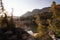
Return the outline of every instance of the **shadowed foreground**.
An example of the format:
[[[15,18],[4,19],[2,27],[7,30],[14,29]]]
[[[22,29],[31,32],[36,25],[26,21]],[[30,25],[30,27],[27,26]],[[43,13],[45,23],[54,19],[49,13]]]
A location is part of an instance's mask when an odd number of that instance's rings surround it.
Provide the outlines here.
[[[30,36],[27,32],[20,28],[10,28],[12,29],[8,28],[3,28],[5,29],[0,29],[0,40],[29,40],[30,37],[31,39],[31,34]]]

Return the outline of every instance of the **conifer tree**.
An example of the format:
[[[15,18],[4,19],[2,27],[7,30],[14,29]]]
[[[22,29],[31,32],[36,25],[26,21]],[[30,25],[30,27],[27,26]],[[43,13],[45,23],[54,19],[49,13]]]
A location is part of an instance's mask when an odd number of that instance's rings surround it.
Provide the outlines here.
[[[53,14],[52,18],[56,18],[56,3],[57,2],[53,1],[51,7],[51,11],[52,9]]]
[[[44,33],[44,28],[42,24],[41,25],[42,21],[40,19],[40,14],[36,14],[38,15],[35,15],[36,20],[34,21],[36,22],[38,26],[37,25],[37,30],[39,34],[39,36],[42,36]]]
[[[1,25],[2,28],[7,27],[10,24],[8,22],[7,16],[5,12],[4,15],[2,16]],[[3,17],[4,16],[4,17]]]
[[[13,18],[13,7],[12,9],[10,21],[10,24],[12,27],[16,27],[15,26]]]
[[[13,18],[13,8],[11,14],[11,15],[9,23],[8,30],[16,31],[14,30],[16,29],[15,24]]]

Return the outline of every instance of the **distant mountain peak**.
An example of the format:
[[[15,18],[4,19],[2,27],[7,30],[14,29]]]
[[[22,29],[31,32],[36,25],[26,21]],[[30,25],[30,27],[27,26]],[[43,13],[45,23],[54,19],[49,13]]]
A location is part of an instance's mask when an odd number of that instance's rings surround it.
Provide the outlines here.
[[[35,15],[36,14],[40,14],[46,12],[51,12],[51,7],[46,7],[42,9],[34,9],[31,11],[26,12],[23,16],[22,14],[22,17],[26,17]],[[58,4],[57,6],[56,4],[56,9],[59,10],[60,10],[60,4]]]

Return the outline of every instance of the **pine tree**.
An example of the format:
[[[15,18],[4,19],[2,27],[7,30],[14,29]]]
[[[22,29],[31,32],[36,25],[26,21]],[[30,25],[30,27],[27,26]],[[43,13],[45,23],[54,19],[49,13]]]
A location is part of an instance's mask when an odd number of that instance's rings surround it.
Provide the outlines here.
[[[56,7],[56,3],[57,2],[53,1],[51,6],[52,14],[53,12],[52,19],[50,21],[49,19],[47,20],[49,24],[49,29],[53,31],[57,28],[56,27],[57,15],[56,16],[57,12]]]
[[[3,5],[2,0],[0,0],[0,8],[1,6],[0,11],[1,15],[2,13],[0,23],[1,28],[7,27],[8,25],[8,21],[6,12]]]
[[[53,1],[51,7],[51,11],[52,9],[53,14],[52,18],[56,18],[57,17],[56,14],[56,3],[57,2]]]
[[[35,15],[36,20],[34,21],[36,22],[38,26],[37,27],[37,31],[39,34],[39,36],[42,36],[44,33],[44,28],[42,24],[41,25],[42,21],[40,19],[40,14],[36,14],[38,15]]]
[[[14,30],[16,29],[15,24],[13,18],[13,8],[12,10],[11,17],[9,23],[8,30],[16,31]]]
[[[12,9],[10,21],[10,23],[12,27],[16,27],[15,26],[13,18],[13,7]]]
[[[3,17],[2,15],[1,26],[3,28],[4,28],[8,26],[9,25],[6,13],[3,14],[6,16]]]
[[[55,34],[57,37],[60,33],[59,29],[58,31],[58,26],[56,26],[56,24],[59,20],[60,21],[58,14],[57,16],[58,13],[56,7],[57,9],[56,2],[54,0],[51,6],[51,9],[53,13],[51,23],[49,25],[51,24],[51,26],[49,27]]]

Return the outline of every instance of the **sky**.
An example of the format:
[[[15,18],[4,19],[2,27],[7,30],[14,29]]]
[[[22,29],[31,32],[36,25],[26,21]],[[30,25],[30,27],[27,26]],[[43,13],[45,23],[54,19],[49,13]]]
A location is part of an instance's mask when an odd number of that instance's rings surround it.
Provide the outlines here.
[[[51,6],[51,4],[53,0],[8,0],[3,0],[3,4],[5,8],[5,9],[7,12],[9,16],[11,13],[13,7],[14,12],[13,10],[13,15],[16,16],[20,16],[24,14],[28,11],[32,11],[34,9],[42,9],[42,8]],[[60,4],[60,0],[55,0],[53,1],[56,1],[57,4]]]

